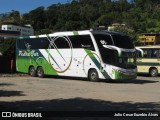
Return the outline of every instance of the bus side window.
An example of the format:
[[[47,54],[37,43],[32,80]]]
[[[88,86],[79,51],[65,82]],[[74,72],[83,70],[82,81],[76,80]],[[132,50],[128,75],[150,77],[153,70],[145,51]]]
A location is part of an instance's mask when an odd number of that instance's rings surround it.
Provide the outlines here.
[[[25,41],[24,42],[26,50],[27,49],[31,49],[31,45],[29,40]]]
[[[158,51],[158,56],[156,57],[160,58],[160,48]]]
[[[159,54],[157,49],[148,49],[148,57],[151,58],[158,58],[159,55],[157,54]]]
[[[40,45],[41,47],[39,48],[44,49],[48,49],[49,45],[49,41],[45,38],[42,38],[40,41]]]
[[[25,41],[23,43],[25,47],[25,49],[47,49],[49,44],[49,41],[45,40],[45,38],[29,38],[31,39],[26,39],[22,40]]]
[[[140,51],[138,50],[136,50],[136,56],[137,58],[141,58],[142,56]]]
[[[148,57],[150,58],[155,57],[153,55],[153,51],[154,50],[150,49],[148,51]]]
[[[79,35],[78,38],[79,43],[79,47],[82,48],[88,49],[94,51],[95,51],[92,40],[90,36],[91,35]]]
[[[148,57],[148,53],[147,49],[143,49],[144,54],[144,58],[147,58]]]
[[[68,36],[68,37],[70,40],[72,44],[72,47],[75,48],[80,48],[78,46],[79,42],[77,38],[77,36]]]
[[[65,38],[61,37],[57,38],[54,42],[54,43],[51,42],[50,44],[52,49],[57,49],[55,48],[62,49],[69,49],[70,47],[69,43]]]
[[[18,39],[17,42],[17,48],[22,49],[26,49],[24,44],[24,40],[22,39]]]
[[[30,49],[31,47],[30,43],[29,43],[28,39],[18,39],[17,42],[17,48],[25,50],[26,49]]]
[[[94,51],[95,51],[95,49],[91,38],[90,35],[77,35],[73,36],[69,36],[69,38],[71,41],[73,48],[81,48],[88,49]]]
[[[159,57],[158,53],[159,55],[158,51],[159,52],[156,48],[154,51],[153,49],[153,57],[158,58]]]

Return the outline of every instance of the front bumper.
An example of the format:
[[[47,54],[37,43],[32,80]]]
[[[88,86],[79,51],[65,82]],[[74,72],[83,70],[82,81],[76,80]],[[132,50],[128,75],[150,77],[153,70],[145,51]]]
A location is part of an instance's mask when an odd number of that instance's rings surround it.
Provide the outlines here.
[[[114,71],[114,74],[115,80],[119,80],[128,79],[136,79],[137,77],[137,72],[124,72]]]

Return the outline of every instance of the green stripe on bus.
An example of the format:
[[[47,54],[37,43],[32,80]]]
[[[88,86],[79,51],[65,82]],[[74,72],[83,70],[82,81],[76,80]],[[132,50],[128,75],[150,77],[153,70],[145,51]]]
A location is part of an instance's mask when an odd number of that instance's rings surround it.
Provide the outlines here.
[[[160,66],[160,63],[156,63],[148,62],[137,62],[137,65],[140,66]]]
[[[21,37],[18,37],[18,39],[23,39],[23,36],[19,36]]]
[[[75,35],[79,35],[78,31],[74,31],[73,34]]]
[[[87,54],[97,67],[106,79],[111,79],[111,78],[104,69],[103,73],[101,70],[101,64],[99,62],[90,50],[86,49],[84,49]]]
[[[18,39],[26,39],[31,37],[28,36],[22,36],[18,37]]]
[[[36,38],[39,38],[39,35],[37,35]]]
[[[58,63],[56,61],[47,49],[45,49],[48,54],[56,64],[59,68],[60,69],[62,70]]]

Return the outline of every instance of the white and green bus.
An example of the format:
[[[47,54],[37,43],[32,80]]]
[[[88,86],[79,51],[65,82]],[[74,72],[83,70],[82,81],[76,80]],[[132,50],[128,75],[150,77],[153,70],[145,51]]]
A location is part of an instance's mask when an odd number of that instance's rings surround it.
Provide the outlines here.
[[[80,77],[87,78],[92,81],[97,81],[100,79],[110,79],[114,80],[127,79],[135,79],[137,75],[136,58],[136,50],[132,41],[130,37],[119,33],[103,31],[98,30],[94,31],[90,30],[83,30],[85,31],[63,32],[57,32],[52,34],[35,36],[25,37],[21,37],[17,40],[16,49],[16,68],[18,72],[28,73],[32,76],[44,77],[44,75],[68,76],[71,77]]]
[[[154,77],[158,76],[159,73],[160,75],[160,45],[154,45],[152,46],[141,46],[137,47],[139,46],[135,47],[137,48],[137,72],[142,74],[145,73],[143,74],[148,74],[152,77]],[[141,55],[142,53],[143,55],[143,56]]]

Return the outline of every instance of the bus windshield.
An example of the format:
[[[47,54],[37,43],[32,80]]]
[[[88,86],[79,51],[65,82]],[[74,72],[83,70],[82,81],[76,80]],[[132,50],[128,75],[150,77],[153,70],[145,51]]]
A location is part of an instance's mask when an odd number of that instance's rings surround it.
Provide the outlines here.
[[[118,55],[118,51],[116,49],[112,49],[111,46],[114,46],[126,49],[134,49],[134,47],[133,43],[130,38],[131,37],[125,36],[124,36],[117,34],[112,36],[113,38],[113,40],[112,40],[110,35],[102,34],[94,34],[94,37],[98,46],[101,56],[102,59],[104,63],[112,65],[123,68],[134,68],[136,67],[136,63],[135,54],[134,52],[122,52],[122,54],[120,58]],[[111,47],[106,47],[104,46],[108,46],[107,45]]]
[[[112,35],[113,40],[115,45],[116,46],[120,48],[129,49],[134,49],[134,45],[132,39],[128,36],[123,35],[119,35],[115,34],[117,35]]]

